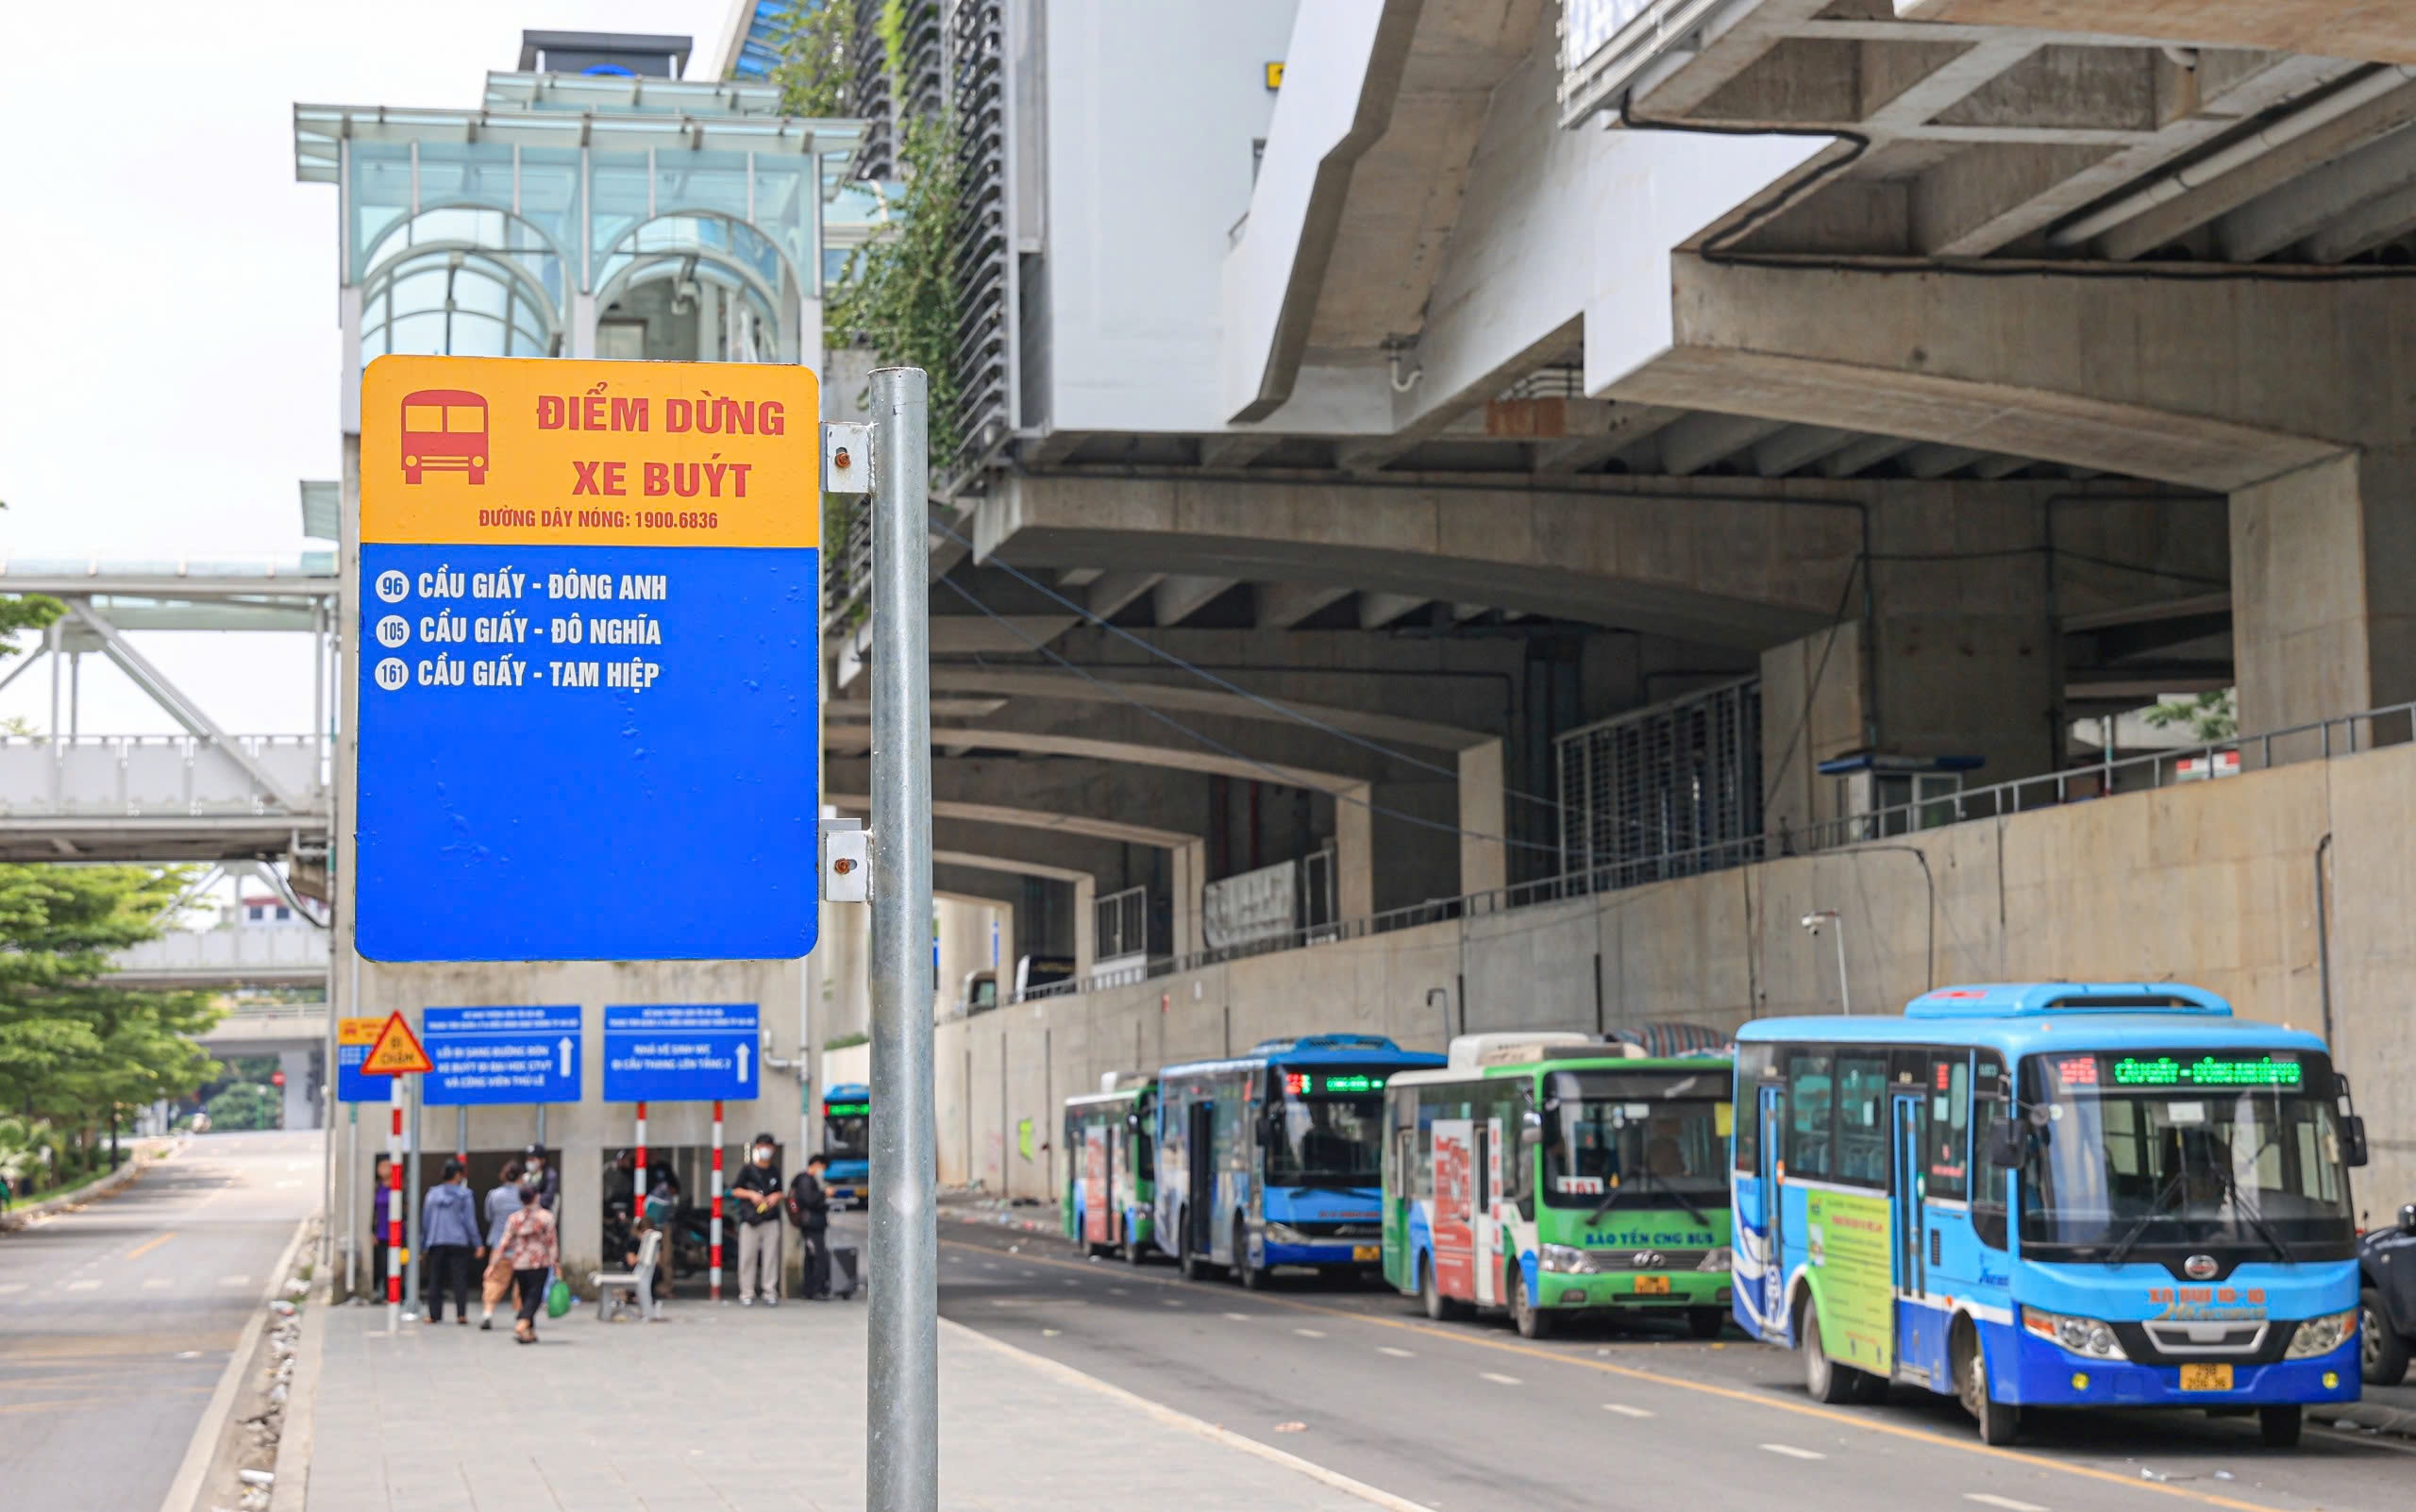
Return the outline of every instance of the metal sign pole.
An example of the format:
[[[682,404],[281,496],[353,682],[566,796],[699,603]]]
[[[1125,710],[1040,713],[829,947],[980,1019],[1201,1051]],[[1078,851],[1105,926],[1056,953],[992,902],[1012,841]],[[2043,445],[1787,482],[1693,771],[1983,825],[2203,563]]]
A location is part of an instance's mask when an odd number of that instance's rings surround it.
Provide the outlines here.
[[[715,1099],[713,1104],[710,1205],[710,1300],[718,1305],[722,1299],[724,1220],[724,1100]]]
[[[402,1289],[401,1265],[404,1242],[403,1226],[403,1158],[402,1150],[406,1092],[402,1076],[390,1077],[389,1193],[386,1260],[387,1334],[397,1334]]]
[[[874,1093],[870,1119],[868,1512],[937,1512],[936,1233],[933,1090],[928,580],[928,374],[917,368],[882,368],[870,375],[870,411],[876,432],[873,498],[872,669],[871,1060]]]

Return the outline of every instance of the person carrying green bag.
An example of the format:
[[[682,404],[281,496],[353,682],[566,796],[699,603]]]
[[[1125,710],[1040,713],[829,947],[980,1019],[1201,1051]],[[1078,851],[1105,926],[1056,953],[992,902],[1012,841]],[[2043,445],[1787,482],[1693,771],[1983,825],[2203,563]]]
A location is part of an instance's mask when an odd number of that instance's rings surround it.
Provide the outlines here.
[[[507,1220],[498,1247],[512,1270],[520,1303],[513,1336],[520,1344],[536,1343],[535,1318],[542,1302],[551,1319],[562,1316],[569,1307],[568,1285],[556,1279],[548,1288],[548,1275],[559,1263],[559,1237],[554,1215],[542,1205],[536,1186],[523,1186],[521,1193],[522,1207]]]

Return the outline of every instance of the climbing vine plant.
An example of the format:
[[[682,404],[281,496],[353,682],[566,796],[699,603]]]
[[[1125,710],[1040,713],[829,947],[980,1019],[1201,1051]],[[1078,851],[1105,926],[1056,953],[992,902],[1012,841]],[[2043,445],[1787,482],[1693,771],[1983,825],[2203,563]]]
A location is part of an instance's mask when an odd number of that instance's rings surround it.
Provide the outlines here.
[[[802,0],[784,12],[780,35],[781,58],[769,74],[769,81],[779,88],[783,114],[812,118],[836,118],[847,114],[847,94],[851,78],[857,0]]]
[[[957,292],[952,256],[961,209],[962,172],[954,123],[945,113],[906,123],[899,146],[904,181],[888,198],[892,227],[854,254],[827,311],[826,328],[869,345],[884,362],[924,368],[930,376],[931,449],[935,474],[958,455],[956,356]]]

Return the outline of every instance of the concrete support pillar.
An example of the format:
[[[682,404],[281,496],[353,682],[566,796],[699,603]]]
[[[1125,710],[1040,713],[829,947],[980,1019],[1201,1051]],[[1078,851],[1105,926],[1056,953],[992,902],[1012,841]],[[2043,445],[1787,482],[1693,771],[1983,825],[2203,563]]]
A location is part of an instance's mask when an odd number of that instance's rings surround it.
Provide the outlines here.
[[[1338,918],[1345,920],[1363,918],[1375,912],[1372,846],[1372,785],[1364,783],[1339,790],[1335,798],[1335,861]]]
[[[313,1130],[320,1127],[319,1107],[314,1072],[319,1054],[308,1049],[281,1050],[278,1056],[278,1067],[284,1077],[283,1093],[283,1127],[289,1131]]]
[[[2230,495],[2234,635],[2240,730],[2251,734],[2416,698],[2416,447],[2374,448],[2316,463]]]
[[[1082,875],[1073,882],[1073,956],[1075,963],[1075,980],[1087,983],[1096,964],[1095,908],[1096,878]]]
[[[1496,738],[1463,750],[1458,755],[1458,822],[1460,829],[1460,890],[1464,895],[1494,890],[1507,885],[1503,743]]]
[[[1169,849],[1169,881],[1172,924],[1171,953],[1181,959],[1202,949],[1201,892],[1205,880],[1205,841],[1193,838]]]

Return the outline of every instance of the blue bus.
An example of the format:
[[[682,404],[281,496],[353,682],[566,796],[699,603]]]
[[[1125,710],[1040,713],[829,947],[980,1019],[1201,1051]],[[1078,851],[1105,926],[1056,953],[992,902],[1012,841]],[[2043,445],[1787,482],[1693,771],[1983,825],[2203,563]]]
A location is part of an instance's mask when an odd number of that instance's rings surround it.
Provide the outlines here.
[[[2318,1036],[2235,1018],[2224,1000],[2189,985],[2058,983],[1940,988],[1913,1000],[1902,1016],[1787,1018],[1749,1024],[1739,1033],[1733,1168],[1735,1317],[1753,1336],[1799,1351],[1809,1390],[1820,1402],[1879,1401],[1892,1381],[1959,1398],[1991,1445],[2012,1441],[2025,1406],[2178,1406],[2257,1417],[2267,1445],[2296,1443],[2306,1403],[2355,1401],[2359,1391],[2356,1242],[2347,1169],[2365,1163],[2365,1131]]]
[[[1154,1239],[1191,1279],[1221,1268],[1246,1287],[1258,1287],[1271,1267],[1284,1265],[1372,1273],[1382,1265],[1381,1172],[1385,1084],[1395,1072],[1444,1066],[1443,1055],[1401,1050],[1388,1037],[1356,1034],[1317,1034],[1261,1042],[1243,1057],[1166,1067],[1158,1073]]]
[[[823,1096],[823,1153],[829,1162],[823,1178],[830,1201],[835,1205],[865,1205],[868,1188],[868,1134],[871,1090],[865,1084],[839,1084],[829,1086]]]

